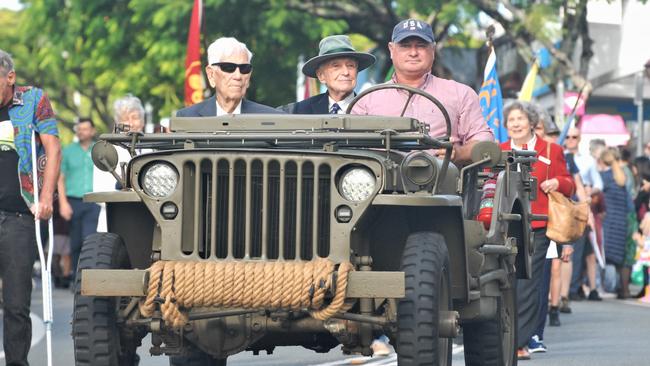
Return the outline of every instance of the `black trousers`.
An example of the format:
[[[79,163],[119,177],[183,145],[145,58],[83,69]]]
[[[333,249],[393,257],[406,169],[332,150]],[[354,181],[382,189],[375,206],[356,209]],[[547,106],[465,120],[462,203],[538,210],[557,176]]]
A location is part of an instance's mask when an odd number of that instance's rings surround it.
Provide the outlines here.
[[[0,275],[3,281],[2,291],[3,301],[3,342],[6,364],[8,366],[28,366],[27,356],[30,348],[32,333],[32,326],[30,316],[30,312],[32,285],[32,270],[37,254],[34,217],[30,215],[11,213],[0,211]]]
[[[519,348],[527,345],[531,336],[535,334],[538,324],[542,306],[548,306],[547,301],[540,301],[542,289],[543,274],[546,255],[550,242],[546,235],[546,228],[534,229],[534,250],[532,258],[532,273],[530,279],[517,279],[518,329],[517,343]],[[547,291],[546,296],[549,296]]]

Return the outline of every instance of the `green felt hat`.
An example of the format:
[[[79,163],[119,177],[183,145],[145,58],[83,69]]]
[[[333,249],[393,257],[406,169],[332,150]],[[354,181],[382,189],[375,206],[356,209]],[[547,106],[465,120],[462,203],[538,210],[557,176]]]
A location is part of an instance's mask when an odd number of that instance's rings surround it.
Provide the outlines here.
[[[335,58],[348,57],[356,59],[358,63],[358,71],[364,70],[376,62],[376,57],[368,53],[358,52],[354,49],[348,36],[346,35],[335,35],[326,37],[319,42],[319,52],[318,56],[312,58],[306,62],[302,68],[303,74],[310,77],[316,78],[316,72],[319,66],[324,62]]]

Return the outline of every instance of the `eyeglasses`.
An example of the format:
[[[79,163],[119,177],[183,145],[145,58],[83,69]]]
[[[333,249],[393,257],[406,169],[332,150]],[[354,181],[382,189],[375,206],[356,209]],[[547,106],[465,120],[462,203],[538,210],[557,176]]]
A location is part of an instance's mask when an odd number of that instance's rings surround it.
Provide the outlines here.
[[[218,62],[220,63],[215,63],[211,65],[213,66],[217,66],[223,71],[227,73],[233,73],[238,67],[241,74],[249,74],[252,70],[252,65],[249,63],[243,64],[239,64],[227,62]]]
[[[566,139],[577,139],[580,137],[576,135],[568,135],[567,134]]]

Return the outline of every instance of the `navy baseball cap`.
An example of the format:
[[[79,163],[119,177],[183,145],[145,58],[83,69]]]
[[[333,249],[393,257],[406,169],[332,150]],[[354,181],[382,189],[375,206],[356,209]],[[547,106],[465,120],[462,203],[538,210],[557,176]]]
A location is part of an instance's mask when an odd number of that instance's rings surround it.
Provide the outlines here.
[[[435,41],[431,26],[426,22],[420,20],[412,19],[408,19],[400,22],[394,27],[392,34],[392,42],[400,42],[406,38],[413,36],[418,37],[429,43],[434,43]]]

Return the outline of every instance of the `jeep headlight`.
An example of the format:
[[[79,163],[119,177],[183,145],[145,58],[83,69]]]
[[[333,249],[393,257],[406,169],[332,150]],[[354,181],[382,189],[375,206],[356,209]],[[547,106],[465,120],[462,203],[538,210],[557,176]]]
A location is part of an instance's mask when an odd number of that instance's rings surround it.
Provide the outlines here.
[[[358,202],[368,199],[374,191],[376,186],[376,180],[374,174],[366,168],[351,168],[342,175],[339,184],[339,190],[342,196],[349,201]]]
[[[154,163],[147,167],[142,175],[141,181],[141,185],[145,193],[150,196],[157,198],[167,197],[173,193],[178,183],[178,174],[175,168],[169,164],[165,163]]]

